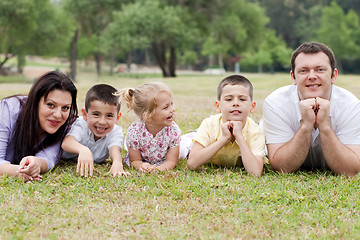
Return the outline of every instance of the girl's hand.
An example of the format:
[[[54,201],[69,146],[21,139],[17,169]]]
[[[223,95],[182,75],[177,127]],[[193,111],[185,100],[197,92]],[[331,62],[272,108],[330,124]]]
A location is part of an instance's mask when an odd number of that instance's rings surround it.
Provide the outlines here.
[[[140,166],[139,171],[145,173],[149,173],[153,171],[156,167],[157,166],[151,165],[150,164],[145,162],[146,163],[144,163]]]

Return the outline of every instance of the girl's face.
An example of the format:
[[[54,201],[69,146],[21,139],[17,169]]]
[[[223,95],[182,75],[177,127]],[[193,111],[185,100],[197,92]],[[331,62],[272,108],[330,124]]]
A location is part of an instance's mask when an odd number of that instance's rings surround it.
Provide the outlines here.
[[[67,91],[59,90],[55,89],[48,94],[47,99],[43,96],[40,100],[38,108],[39,108],[39,114],[38,112],[39,118],[40,126],[43,131],[43,134],[47,133],[50,134],[54,134],[65,122],[69,116],[72,99],[71,93]]]
[[[173,121],[175,110],[175,109],[172,96],[168,93],[166,92],[162,92],[156,96],[155,99],[156,107],[154,115],[149,119],[152,123],[152,125],[157,125],[160,127],[171,126]]]

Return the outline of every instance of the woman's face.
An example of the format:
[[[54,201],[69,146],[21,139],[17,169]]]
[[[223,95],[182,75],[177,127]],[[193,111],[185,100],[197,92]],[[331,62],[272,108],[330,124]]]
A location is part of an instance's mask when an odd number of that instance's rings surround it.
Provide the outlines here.
[[[65,122],[69,116],[72,100],[71,92],[60,90],[55,89],[49,93],[45,100],[44,96],[40,99],[39,106],[39,120],[41,128],[43,131],[49,134],[54,134]]]

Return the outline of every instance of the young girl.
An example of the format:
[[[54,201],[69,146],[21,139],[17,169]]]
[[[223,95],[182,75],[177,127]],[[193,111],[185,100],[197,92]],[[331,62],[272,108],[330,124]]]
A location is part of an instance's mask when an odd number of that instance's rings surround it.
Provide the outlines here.
[[[173,168],[177,165],[179,154],[179,147],[181,135],[181,131],[177,124],[173,121],[175,110],[173,103],[173,99],[171,91],[165,84],[158,82],[145,83],[136,89],[129,88],[121,90],[118,94],[127,104],[128,108],[133,109],[140,119],[133,123],[128,129],[125,141],[128,151],[124,160],[128,166],[131,166],[141,172],[151,172],[155,170],[165,171]]]

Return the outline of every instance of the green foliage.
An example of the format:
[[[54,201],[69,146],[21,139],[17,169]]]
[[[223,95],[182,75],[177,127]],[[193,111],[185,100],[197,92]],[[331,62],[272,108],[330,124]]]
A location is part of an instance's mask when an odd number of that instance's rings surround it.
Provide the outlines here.
[[[262,65],[267,66],[271,66],[275,63],[281,63],[284,67],[288,67],[292,51],[291,49],[287,48],[285,42],[279,37],[275,36],[275,31],[271,30],[265,31],[263,40],[256,49],[256,52],[247,52],[244,56],[244,60],[242,60],[242,63],[259,66],[260,70]]]
[[[317,32],[321,23],[322,14],[323,6],[319,5],[315,5],[308,10],[308,12],[299,17],[299,18],[294,24],[294,31],[301,42],[312,41],[317,38]]]
[[[165,5],[158,1],[148,1],[137,1],[134,3],[123,6],[122,10],[114,13],[114,20],[107,29],[105,37],[103,38],[107,49],[123,52],[138,48],[142,49],[150,47],[163,71],[165,77],[167,73],[167,63],[172,61],[169,53],[172,48],[180,51],[191,44],[196,41],[197,30],[186,8],[182,8],[179,6]]]
[[[120,9],[122,4],[126,3],[126,1],[108,0],[64,0],[64,8],[72,17],[76,22],[75,29],[80,29],[81,34],[80,36],[88,38],[88,42],[82,41],[85,45],[91,49],[81,49],[81,57],[87,57],[91,52],[97,64],[96,70],[99,77],[101,74],[101,60],[104,53],[104,49],[101,45],[101,36],[104,30],[112,20],[112,12]],[[73,48],[72,51],[76,51]],[[77,60],[73,59],[75,61]]]
[[[186,49],[181,53],[180,54],[179,59],[179,63],[184,65],[188,64],[192,64],[196,62],[198,58],[198,56],[196,52],[192,50],[186,50]]]
[[[243,0],[228,0],[222,2],[223,4],[219,10],[212,16],[212,20],[208,26],[208,36],[205,41],[202,52],[204,55],[234,53],[236,55],[255,46],[259,43],[266,24],[268,20],[265,16],[263,10],[256,4],[247,2]]]
[[[86,37],[80,37],[79,41],[78,42],[78,59],[84,60],[85,59],[91,58],[97,50],[97,40],[95,36],[94,36],[90,38]]]
[[[355,0],[323,0],[319,1],[305,0],[301,1],[291,0],[139,0],[65,0],[58,1],[45,0],[1,0],[0,5],[0,54],[0,64],[9,57],[30,55],[64,56],[68,55],[68,47],[75,30],[79,30],[80,36],[78,46],[79,50],[78,59],[85,59],[91,56],[100,63],[108,55],[114,56],[118,59],[131,52],[147,49],[154,51],[152,57],[161,62],[160,67],[172,61],[182,64],[189,64],[202,61],[207,57],[227,58],[242,55],[246,64],[270,66],[283,67],[290,48],[294,48],[305,41],[316,40],[326,43],[332,48],[341,64],[347,65],[354,70],[360,60],[360,38],[359,7]],[[275,30],[274,37],[268,34],[268,30]],[[72,57],[77,55],[71,47]],[[265,46],[271,42],[273,47]],[[281,38],[285,44],[279,42]],[[218,64],[223,65],[220,59]]]
[[[19,68],[21,69],[24,65],[23,59],[25,55],[30,54],[48,55],[51,54],[61,55],[67,47],[70,31],[70,24],[66,19],[63,12],[53,3],[48,0],[19,0],[9,1],[5,0],[0,2],[0,36],[0,52],[8,54],[11,56],[20,55]]]
[[[358,37],[359,27],[359,19],[355,13],[350,12],[346,15],[336,2],[332,2],[330,6],[323,9],[323,13],[320,27],[318,31],[318,40],[328,45],[333,51],[336,57],[341,59],[347,56],[358,55],[360,48],[360,46],[355,43],[360,40],[352,38],[354,35]],[[353,35],[353,30],[358,31]]]

